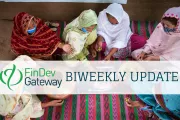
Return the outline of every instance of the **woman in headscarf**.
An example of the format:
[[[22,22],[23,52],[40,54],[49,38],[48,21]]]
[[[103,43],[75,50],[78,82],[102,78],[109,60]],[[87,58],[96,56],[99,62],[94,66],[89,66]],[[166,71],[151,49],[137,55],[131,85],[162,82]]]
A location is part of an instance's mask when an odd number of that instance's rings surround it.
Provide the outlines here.
[[[56,32],[53,32],[50,27],[49,27],[40,19],[28,14],[29,13],[21,12],[14,17],[14,25],[12,33],[11,42],[11,48],[14,53],[18,56],[19,55],[27,55],[36,58],[44,59],[48,59],[51,58],[52,54],[59,48],[63,49],[65,52],[70,53],[71,53],[71,46],[68,44],[63,44],[60,42],[60,38],[57,37]]]
[[[131,51],[133,51],[142,47],[143,47],[146,42],[146,39],[143,37],[132,33],[130,27],[130,22],[128,14],[124,11],[122,5],[120,4],[114,3],[110,5],[107,8],[100,12],[99,16],[98,17],[98,27],[97,31],[98,35],[97,42],[95,46],[96,50],[99,51],[105,51],[105,60],[110,60],[111,58],[112,57],[117,58],[124,59],[128,56],[131,55]]]
[[[22,83],[20,83],[16,85],[16,89],[14,89],[15,94],[1,94],[0,97],[0,115],[4,116],[5,118],[5,120],[30,120],[30,118],[37,118],[41,117],[44,113],[44,109],[47,107],[54,106],[60,106],[63,104],[63,100],[59,99],[52,100],[48,102],[41,102],[37,96],[36,95],[26,94],[23,93],[24,92],[24,84]],[[33,67],[36,63],[29,57],[25,55],[22,55],[18,57],[11,63],[7,65],[3,69],[5,70],[14,63],[18,69],[20,69],[21,70],[30,66]],[[18,77],[13,77],[13,80],[16,81],[16,78]],[[1,75],[6,74],[5,72],[2,72]],[[9,70],[11,70],[10,68]],[[23,94],[21,94],[22,92]]]
[[[82,61],[83,60],[87,60],[86,56],[89,54],[88,48],[90,48],[91,51],[90,51],[94,56],[96,53],[90,45],[96,40],[97,36],[96,30],[97,22],[97,17],[96,13],[92,10],[85,10],[74,20],[66,26],[63,35],[63,39],[65,42],[66,43],[70,44],[73,50],[74,51],[70,54],[63,54],[63,59],[66,60],[78,60]]]
[[[168,9],[164,14],[160,23],[159,23],[144,47],[133,52],[132,55],[135,59],[140,60],[158,61],[165,60],[169,61],[174,60],[180,60],[180,54],[179,56],[180,46],[180,7],[174,7],[169,9]],[[166,95],[168,94],[158,95],[154,95],[156,94],[152,95],[139,95],[137,96],[141,99],[138,101],[132,101],[132,100],[128,98],[126,102],[129,107],[139,107],[143,110],[144,110],[155,113],[160,119],[165,120],[180,120],[180,95],[175,94],[171,95],[172,94]],[[154,91],[161,90],[161,91],[165,90],[167,91],[164,86],[160,84]],[[161,92],[156,92],[159,93]]]
[[[137,60],[159,61],[162,60],[180,60],[180,54],[179,56],[180,46],[180,7],[174,7],[169,9],[164,13],[164,14],[162,18],[160,23],[159,23],[147,42],[143,48],[137,50],[132,53],[132,57]]]

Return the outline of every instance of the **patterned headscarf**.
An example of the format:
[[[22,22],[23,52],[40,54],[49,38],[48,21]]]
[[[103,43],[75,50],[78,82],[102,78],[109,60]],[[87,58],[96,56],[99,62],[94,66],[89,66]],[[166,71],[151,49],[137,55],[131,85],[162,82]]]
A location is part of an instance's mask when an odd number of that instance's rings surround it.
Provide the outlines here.
[[[17,55],[29,55],[29,56],[41,58],[42,57],[48,57],[53,54],[53,53],[57,48],[59,44],[60,40],[57,36],[56,33],[51,30],[41,19],[37,18],[35,18],[27,13],[23,12],[21,12],[14,17],[14,25],[11,38],[11,47],[13,52]],[[33,19],[36,25],[36,31],[34,34],[30,35],[28,35],[27,31],[29,24]]]
[[[177,20],[176,32],[178,32],[179,34],[180,30],[180,7],[174,7],[169,9],[164,13],[164,14],[162,18],[169,17],[178,19]]]
[[[96,13],[92,10],[87,10],[83,12],[82,12],[79,17],[78,19],[79,21],[79,28],[87,27],[91,27],[89,26],[97,24],[97,17]]]
[[[80,30],[84,27],[89,27],[93,25],[97,25],[97,17],[96,13],[92,10],[86,10],[82,12],[77,18],[67,25],[63,33],[63,39],[65,39],[68,32],[71,31],[75,31],[81,34],[86,34]]]

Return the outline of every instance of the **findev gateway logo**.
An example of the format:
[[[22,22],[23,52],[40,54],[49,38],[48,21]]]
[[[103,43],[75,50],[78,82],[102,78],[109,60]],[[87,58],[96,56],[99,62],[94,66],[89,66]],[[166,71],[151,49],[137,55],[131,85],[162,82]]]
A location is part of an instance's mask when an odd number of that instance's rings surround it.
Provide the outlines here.
[[[60,88],[62,81],[62,79],[55,79],[58,77],[55,77],[56,73],[56,71],[54,70],[48,70],[44,68],[35,68],[37,69],[27,67],[22,70],[17,69],[17,67],[14,63],[11,67],[0,72],[0,79],[1,83],[2,83],[7,86],[9,90],[13,91],[12,87],[17,85],[24,81],[24,85],[27,87],[33,87],[42,86],[40,87],[47,86],[52,86],[58,88]],[[15,82],[17,83],[14,83]]]
[[[6,70],[0,72],[0,80],[3,84],[7,85],[7,87],[11,90],[13,89],[10,87],[17,85],[21,83],[23,79],[23,75],[21,71],[18,69],[17,70],[16,64],[15,66],[13,63],[12,68],[8,69],[4,69]],[[19,77],[19,79],[16,83],[12,83],[13,79],[13,77],[18,77],[16,75],[20,76]],[[19,73],[15,75],[16,70],[18,72]]]

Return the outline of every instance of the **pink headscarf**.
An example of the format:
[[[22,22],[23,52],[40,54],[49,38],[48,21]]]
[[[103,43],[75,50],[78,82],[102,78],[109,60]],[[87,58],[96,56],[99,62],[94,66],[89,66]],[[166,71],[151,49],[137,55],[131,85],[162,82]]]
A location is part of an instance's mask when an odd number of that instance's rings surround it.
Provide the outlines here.
[[[164,28],[162,24],[163,23],[159,23],[154,31],[147,42],[143,49],[144,52],[149,53],[153,53],[153,54],[161,57],[167,60],[180,60],[180,53],[179,55],[180,47],[180,7],[175,7],[167,10],[163,16],[163,18],[166,17],[173,17],[178,19],[178,23],[176,27],[176,32],[171,32],[171,34],[166,34],[168,33],[164,32]]]
[[[177,21],[176,32],[180,32],[180,7],[174,7],[169,9],[168,9],[164,14],[162,18],[167,17],[175,18],[179,21]]]

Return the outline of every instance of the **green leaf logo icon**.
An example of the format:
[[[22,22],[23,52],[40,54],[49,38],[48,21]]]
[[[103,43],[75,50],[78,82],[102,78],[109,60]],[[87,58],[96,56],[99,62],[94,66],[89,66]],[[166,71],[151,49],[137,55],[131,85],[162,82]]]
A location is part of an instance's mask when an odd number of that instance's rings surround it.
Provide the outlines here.
[[[17,83],[13,84],[11,84],[12,79],[13,81],[13,76],[16,70],[16,65],[13,64],[13,68],[11,69],[6,69],[5,71],[1,71],[0,74],[0,80],[3,84],[7,85],[7,87],[11,90],[12,90],[11,86],[14,86],[19,84],[20,83],[21,83],[23,76],[22,72],[18,69],[17,69],[19,73],[20,77],[20,78]],[[8,78],[7,83],[5,80],[4,82],[3,75],[7,76]],[[10,70],[10,74],[8,77],[8,74],[7,74]]]

